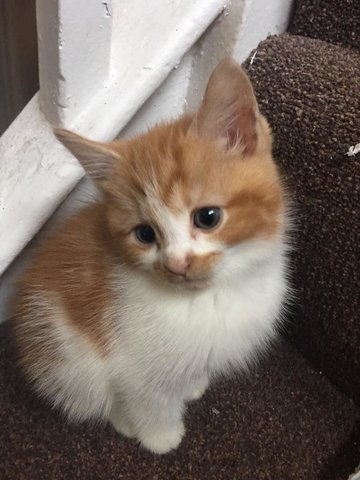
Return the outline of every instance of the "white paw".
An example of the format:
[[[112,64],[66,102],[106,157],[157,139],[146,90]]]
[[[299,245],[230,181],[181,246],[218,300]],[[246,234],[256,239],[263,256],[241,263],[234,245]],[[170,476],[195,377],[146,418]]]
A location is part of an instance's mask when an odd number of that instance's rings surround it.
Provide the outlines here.
[[[114,429],[119,433],[124,436],[130,438],[134,438],[135,434],[132,428],[131,427],[130,422],[123,416],[117,415],[119,416],[111,416],[109,420]]]
[[[190,392],[187,396],[185,400],[188,401],[194,401],[198,400],[202,397],[206,390],[206,388],[201,388],[203,389],[197,388],[196,388]]]
[[[140,437],[141,444],[147,449],[157,454],[164,454],[178,447],[185,433],[185,428],[183,422],[179,422],[179,424],[175,428],[167,430],[157,431]]]
[[[204,394],[209,385],[209,382],[204,380],[204,381],[191,390],[188,394],[185,399],[187,401],[194,401],[200,399]]]

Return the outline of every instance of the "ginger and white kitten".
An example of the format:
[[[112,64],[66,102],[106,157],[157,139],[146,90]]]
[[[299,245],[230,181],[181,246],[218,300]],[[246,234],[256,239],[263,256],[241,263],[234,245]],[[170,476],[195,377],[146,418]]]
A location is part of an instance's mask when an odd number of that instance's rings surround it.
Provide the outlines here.
[[[200,398],[213,378],[234,368],[244,368],[274,336],[287,288],[284,232],[286,227],[283,192],[271,152],[272,140],[270,128],[260,112],[249,80],[240,66],[227,59],[216,68],[209,81],[203,101],[197,113],[154,128],[147,133],[130,140],[107,143],[93,142],[68,131],[56,130],[57,137],[76,156],[102,193],[101,199],[72,216],[47,242],[21,280],[14,313],[14,324],[21,362],[36,391],[75,420],[106,418],[123,435],[136,438],[143,446],[156,453],[165,453],[178,446],[185,432],[183,417],[187,401]]]

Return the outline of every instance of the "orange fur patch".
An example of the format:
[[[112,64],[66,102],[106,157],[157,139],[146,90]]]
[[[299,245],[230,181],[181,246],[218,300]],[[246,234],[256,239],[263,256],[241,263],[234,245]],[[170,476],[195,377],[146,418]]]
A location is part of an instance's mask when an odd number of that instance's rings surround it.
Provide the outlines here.
[[[109,285],[110,261],[108,228],[107,230],[103,206],[94,205],[85,209],[70,219],[59,232],[49,238],[46,246],[37,257],[34,263],[27,271],[20,282],[14,312],[15,331],[20,345],[27,356],[34,357],[41,355],[46,357],[47,352],[43,350],[40,343],[34,350],[34,339],[38,338],[38,328],[50,329],[49,319],[44,311],[33,302],[33,295],[39,292],[49,303],[49,308],[63,306],[68,314],[65,318],[77,329],[85,334],[90,342],[97,346],[100,352],[105,350],[110,338],[112,329],[108,319],[103,319],[103,314],[112,299],[112,292]]]

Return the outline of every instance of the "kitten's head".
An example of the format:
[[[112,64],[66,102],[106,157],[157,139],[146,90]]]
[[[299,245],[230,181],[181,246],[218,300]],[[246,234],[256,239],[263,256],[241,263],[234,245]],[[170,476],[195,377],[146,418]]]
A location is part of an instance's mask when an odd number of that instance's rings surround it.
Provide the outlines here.
[[[203,287],[221,278],[230,278],[266,259],[280,242],[283,218],[283,198],[278,174],[271,155],[271,132],[266,120],[260,114],[250,81],[240,66],[227,59],[220,63],[210,78],[201,106],[196,114],[168,124],[159,125],[148,132],[131,140],[114,142],[106,144],[90,141],[64,130],[57,130],[56,135],[75,156],[104,193],[106,213],[113,246],[121,259],[132,267],[172,283],[195,287]]]

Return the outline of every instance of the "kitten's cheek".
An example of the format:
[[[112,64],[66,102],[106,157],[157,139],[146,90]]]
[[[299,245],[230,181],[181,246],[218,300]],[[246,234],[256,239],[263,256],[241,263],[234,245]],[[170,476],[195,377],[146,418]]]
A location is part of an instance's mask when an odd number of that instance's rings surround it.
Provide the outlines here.
[[[214,275],[220,263],[221,263],[222,255],[220,252],[213,252],[208,254],[199,256],[194,256],[191,261],[190,266],[189,273],[188,271],[189,278],[197,279],[206,278],[210,278],[214,277]]]
[[[146,251],[144,251],[140,252],[140,263],[144,269],[148,270],[153,269],[154,265],[158,259],[157,251],[155,247],[151,247]]]

